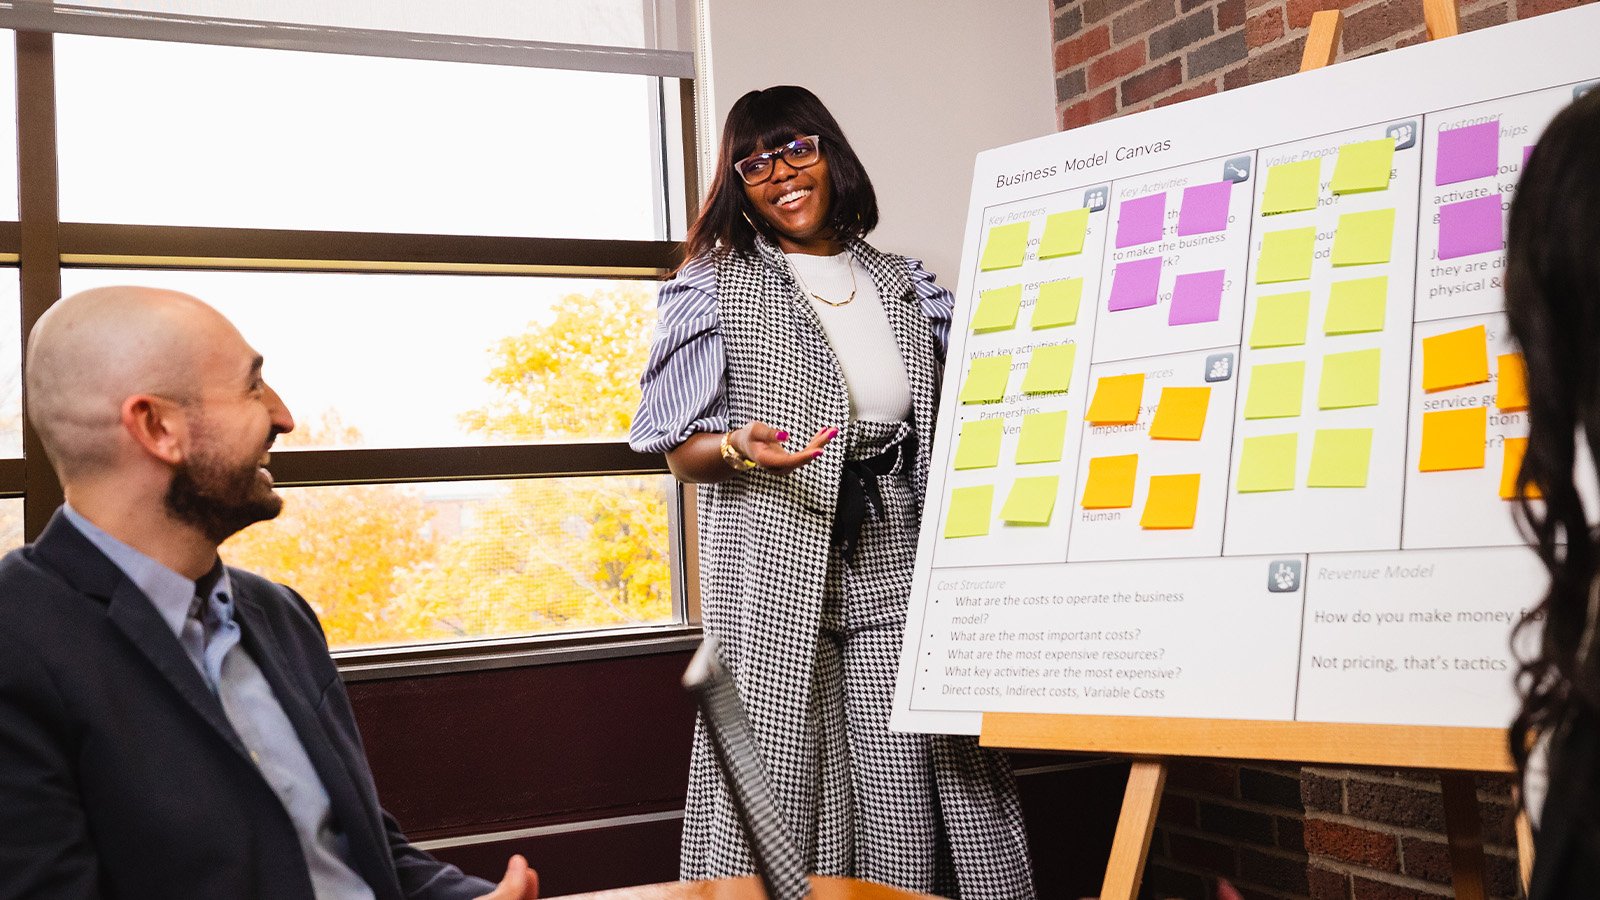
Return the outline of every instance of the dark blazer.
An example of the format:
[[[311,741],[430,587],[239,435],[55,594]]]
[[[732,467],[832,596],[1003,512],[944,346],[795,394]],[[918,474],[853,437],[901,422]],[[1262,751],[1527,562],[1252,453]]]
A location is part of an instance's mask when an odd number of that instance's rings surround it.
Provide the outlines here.
[[[313,896],[307,868],[291,820],[228,723],[220,703],[147,597],[58,511],[36,543],[0,558],[0,898],[163,898],[167,900],[308,900]],[[245,571],[229,568],[243,643],[274,690],[330,796],[333,813],[348,838],[353,865],[380,899],[466,900],[493,888],[412,847],[380,806],[347,696],[312,610],[296,592]]]
[[[1551,743],[1547,799],[1539,819],[1541,823],[1535,839],[1535,863],[1529,891],[1529,900],[1590,900],[1600,896],[1600,810],[1585,808],[1583,798],[1594,796],[1595,780],[1600,774],[1600,736],[1592,719],[1584,719],[1575,724],[1559,730]]]

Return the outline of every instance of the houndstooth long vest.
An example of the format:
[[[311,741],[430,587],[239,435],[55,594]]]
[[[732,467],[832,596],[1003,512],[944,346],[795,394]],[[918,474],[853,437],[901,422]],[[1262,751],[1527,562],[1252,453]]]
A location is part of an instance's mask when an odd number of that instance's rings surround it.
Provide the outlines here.
[[[844,454],[827,454],[784,476],[758,470],[699,489],[702,613],[705,629],[717,635],[746,707],[771,780],[788,822],[805,823],[816,817],[814,745],[806,733],[807,709],[832,523]],[[729,429],[762,420],[806,440],[825,426],[841,427],[835,446],[847,446],[851,424],[846,381],[813,309],[797,286],[786,259],[775,246],[759,239],[755,254],[729,254],[716,262],[718,314],[727,363],[726,383]],[[911,480],[917,498],[925,492],[939,372],[932,331],[910,282],[906,258],[879,252],[864,242],[852,241],[847,250],[870,273],[894,333],[910,386],[917,453]],[[697,727],[684,832],[683,878],[713,878],[752,871],[750,858],[703,732]],[[811,857],[811,830],[798,828],[803,853]]]

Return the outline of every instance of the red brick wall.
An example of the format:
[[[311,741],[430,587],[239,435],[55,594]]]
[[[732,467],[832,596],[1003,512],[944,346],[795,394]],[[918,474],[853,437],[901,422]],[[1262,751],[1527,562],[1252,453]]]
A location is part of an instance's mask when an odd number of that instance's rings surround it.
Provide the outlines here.
[[[1341,60],[1425,41],[1420,0],[1052,0],[1058,121],[1063,129],[1297,72],[1311,13],[1327,7],[1345,10]],[[1459,5],[1462,30],[1472,30],[1582,4],[1591,0],[1462,0]]]
[[[1217,877],[1226,877],[1248,898],[1311,898],[1315,900],[1388,900],[1451,897],[1438,781],[1429,775],[1403,772],[1187,761],[1174,766],[1164,797],[1146,880],[1148,897],[1214,898]],[[1345,10],[1340,60],[1425,41],[1420,0],[1052,0],[1058,117],[1063,129],[1297,72],[1311,13],[1327,7]],[[1508,779],[1481,779],[1480,790],[1492,897],[1517,898],[1512,806]],[[1459,19],[1465,31],[1579,5],[1590,0],[1462,0]]]

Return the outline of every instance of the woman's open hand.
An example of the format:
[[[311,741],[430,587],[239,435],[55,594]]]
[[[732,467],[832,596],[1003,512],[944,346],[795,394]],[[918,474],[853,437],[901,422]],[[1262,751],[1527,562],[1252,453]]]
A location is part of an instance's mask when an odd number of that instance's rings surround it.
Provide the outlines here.
[[[838,427],[824,427],[799,451],[789,452],[784,445],[789,436],[787,432],[761,422],[753,422],[729,434],[729,443],[747,458],[756,462],[761,468],[782,474],[795,470],[823,454],[824,448],[839,432]]]

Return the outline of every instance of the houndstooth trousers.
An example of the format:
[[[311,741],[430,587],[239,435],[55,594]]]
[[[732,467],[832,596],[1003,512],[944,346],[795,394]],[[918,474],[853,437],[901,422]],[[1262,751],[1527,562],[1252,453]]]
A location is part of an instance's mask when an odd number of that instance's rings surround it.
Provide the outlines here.
[[[700,489],[703,623],[722,643],[725,659],[746,704],[757,747],[790,830],[813,872],[850,876],[971,900],[1027,900],[1034,896],[1028,852],[1014,782],[1003,755],[979,747],[973,737],[894,733],[887,727],[912,575],[920,501],[925,484],[937,372],[929,330],[906,278],[906,262],[857,241],[849,249],[873,276],[906,365],[914,403],[911,423],[851,422],[843,375],[812,310],[797,292],[782,254],[764,242],[755,256],[728,256],[717,263],[719,316],[726,353],[730,428],[758,419],[804,434],[842,423],[837,451],[785,476],[759,471]],[[690,880],[753,872],[753,864],[702,728],[697,725],[682,846],[681,876]],[[864,525],[853,563],[846,565],[829,540],[844,458],[867,458],[914,433],[915,456],[878,480],[884,508]]]

